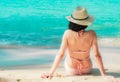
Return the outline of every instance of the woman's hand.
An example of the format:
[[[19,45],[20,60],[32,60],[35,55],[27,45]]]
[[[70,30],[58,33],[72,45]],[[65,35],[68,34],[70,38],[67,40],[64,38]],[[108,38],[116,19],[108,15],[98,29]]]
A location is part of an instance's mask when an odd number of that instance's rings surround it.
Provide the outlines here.
[[[42,73],[41,78],[46,79],[44,78],[48,78],[50,79],[54,76],[52,74],[48,73]]]
[[[104,79],[108,82],[118,82],[118,80],[113,76],[103,76]]]

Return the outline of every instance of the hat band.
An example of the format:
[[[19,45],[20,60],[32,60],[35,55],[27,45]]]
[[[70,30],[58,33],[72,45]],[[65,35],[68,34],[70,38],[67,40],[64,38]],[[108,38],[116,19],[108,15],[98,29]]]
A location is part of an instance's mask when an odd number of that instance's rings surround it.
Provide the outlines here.
[[[71,15],[72,18],[76,20],[83,20],[88,19],[89,16],[83,19],[77,19],[72,16],[74,15]]]

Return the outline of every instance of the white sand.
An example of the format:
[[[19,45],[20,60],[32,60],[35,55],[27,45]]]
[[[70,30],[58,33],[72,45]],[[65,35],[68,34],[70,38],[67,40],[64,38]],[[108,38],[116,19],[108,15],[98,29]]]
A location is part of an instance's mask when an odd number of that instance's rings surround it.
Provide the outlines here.
[[[41,73],[46,72],[48,72],[50,67],[51,67],[51,63],[50,65],[43,65],[45,66],[38,65],[28,66],[24,66],[12,67],[4,68],[4,70],[1,70],[0,73],[0,82],[108,82],[102,78],[96,64],[94,59],[92,55],[91,57],[94,65],[93,66],[92,74],[88,75],[80,76],[73,76],[66,73],[65,72],[63,65],[62,64],[64,63],[61,63],[54,76],[51,80],[47,79],[41,79],[40,77]],[[108,75],[111,75],[116,77],[119,81],[120,82],[120,58],[119,60],[120,56],[120,48],[113,48],[107,47],[109,48],[100,48],[101,53],[103,60],[105,68],[106,71]]]

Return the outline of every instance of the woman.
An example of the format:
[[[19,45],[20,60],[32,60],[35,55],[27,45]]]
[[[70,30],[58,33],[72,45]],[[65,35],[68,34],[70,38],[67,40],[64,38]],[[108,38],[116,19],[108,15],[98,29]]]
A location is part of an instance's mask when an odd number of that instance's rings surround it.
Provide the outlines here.
[[[110,77],[106,76],[106,75],[103,64],[101,56],[99,52],[97,41],[97,37],[95,32],[91,30],[87,31],[85,31],[85,27],[86,29],[88,25],[89,25],[94,21],[94,17],[89,15],[88,16],[87,10],[83,7],[77,7],[74,11],[71,16],[68,16],[66,17],[69,22],[69,29],[65,31],[64,35],[63,36],[61,46],[59,51],[57,55],[56,56],[55,60],[51,69],[49,73],[47,74],[44,73],[40,76],[43,78],[52,78],[53,75],[60,62],[63,57],[66,50],[67,49],[68,49],[68,53],[65,59],[65,68],[68,73],[76,75],[79,74],[81,75],[90,73],[92,68],[92,63],[90,57],[90,52],[91,48],[92,48],[94,55],[95,58],[100,70],[101,75],[106,78],[109,79],[113,80],[111,81],[116,81],[112,76]]]

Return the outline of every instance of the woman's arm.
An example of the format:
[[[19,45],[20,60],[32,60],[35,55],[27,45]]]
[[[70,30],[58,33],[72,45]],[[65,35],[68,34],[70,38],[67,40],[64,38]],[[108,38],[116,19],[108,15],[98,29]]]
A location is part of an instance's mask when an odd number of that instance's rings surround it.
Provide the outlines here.
[[[50,76],[54,76],[53,75],[58,66],[64,55],[61,54],[57,54],[54,61],[53,65],[50,71]]]
[[[52,78],[53,75],[59,64],[62,59],[67,48],[67,33],[65,32],[62,39],[61,46],[55,58],[54,62],[50,71],[48,74],[43,73],[41,76],[43,78],[49,78],[47,77]]]
[[[99,52],[97,53],[99,54],[95,54],[95,58],[97,63],[100,70],[100,72],[102,76],[106,76],[106,74],[103,63],[102,58]]]
[[[95,31],[94,33],[94,37],[95,35],[92,45],[92,47],[94,55],[95,58],[97,63],[100,70],[101,75],[105,78],[104,79],[108,81],[109,82],[117,82],[119,81],[115,78],[113,77],[115,76],[107,76],[105,71],[104,68],[102,58],[99,51],[97,41],[97,37]]]
[[[96,61],[100,70],[101,75],[104,76],[106,75],[104,68],[104,67],[101,55],[98,48],[97,37],[95,31],[93,35],[94,37],[92,45],[92,48],[94,55]]]

